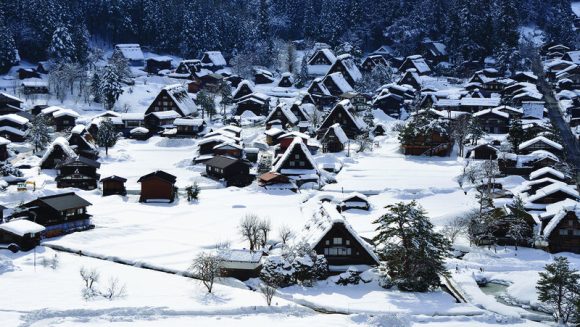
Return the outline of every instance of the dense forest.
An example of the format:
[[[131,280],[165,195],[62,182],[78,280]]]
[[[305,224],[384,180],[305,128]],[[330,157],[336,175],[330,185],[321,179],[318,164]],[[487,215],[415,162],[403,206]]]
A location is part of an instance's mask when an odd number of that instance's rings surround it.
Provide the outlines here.
[[[50,57],[50,47],[55,38],[66,45],[70,43],[70,57],[79,62],[86,58],[89,39],[93,38],[113,43],[133,42],[148,46],[154,51],[177,54],[186,57],[198,57],[201,51],[220,49],[229,57],[240,51],[249,51],[267,54],[275,41],[306,39],[326,42],[332,45],[348,42],[363,51],[373,50],[384,44],[390,45],[402,54],[411,54],[425,37],[447,43],[451,57],[457,60],[472,60],[517,47],[519,38],[518,27],[530,25],[544,30],[551,41],[569,44],[574,42],[570,0],[298,0],[31,0],[0,0],[0,52],[15,46],[23,58],[38,60]]]

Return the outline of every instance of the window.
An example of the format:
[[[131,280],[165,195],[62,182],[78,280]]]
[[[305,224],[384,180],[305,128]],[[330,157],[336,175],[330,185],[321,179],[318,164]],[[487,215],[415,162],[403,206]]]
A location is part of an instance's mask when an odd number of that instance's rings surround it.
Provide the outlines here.
[[[573,235],[576,236],[580,236],[580,229],[575,229]]]
[[[336,238],[333,238],[333,244],[336,245],[341,245],[342,243],[342,238],[338,237],[334,237]]]
[[[328,240],[326,240],[325,243],[325,245],[330,245],[330,241]]]
[[[294,158],[296,159],[300,159],[300,155],[299,154],[295,154]]]
[[[567,236],[569,235],[568,231],[570,230],[567,229],[560,229],[559,231],[559,235],[563,236]]]
[[[348,245],[350,245],[350,240],[346,239],[348,240],[345,240],[345,244]]]
[[[574,220],[568,220],[568,225],[569,227],[573,227],[574,222],[572,221]]]
[[[327,256],[348,256],[352,255],[352,249],[347,247],[332,247],[328,248],[324,248],[324,255]]]
[[[299,165],[300,167],[304,167],[305,166],[305,162],[303,161],[299,161]]]
[[[289,161],[289,165],[290,167],[294,167],[295,165],[295,161]]]

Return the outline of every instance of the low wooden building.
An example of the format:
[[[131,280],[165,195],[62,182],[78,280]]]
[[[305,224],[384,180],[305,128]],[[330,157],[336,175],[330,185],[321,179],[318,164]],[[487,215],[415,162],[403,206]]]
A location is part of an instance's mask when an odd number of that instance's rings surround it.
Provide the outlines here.
[[[224,57],[220,51],[207,51],[205,52],[204,52],[200,61],[201,61],[202,67],[209,69],[215,72],[216,71],[224,68],[228,65]]]
[[[254,176],[249,173],[251,165],[250,163],[242,159],[227,156],[217,155],[206,162],[206,175],[214,179],[221,180],[223,179],[228,187],[231,186],[243,187],[249,185],[254,180]]]
[[[71,148],[79,155],[86,158],[94,160],[98,158],[99,154],[99,150],[96,144],[96,141],[92,134],[88,131],[84,125],[76,125],[72,130],[67,140]]]
[[[27,251],[34,249],[40,243],[41,235],[44,231],[45,227],[34,222],[24,219],[16,219],[4,223],[0,223],[0,243],[9,244],[13,243],[19,246],[20,250]]]
[[[282,74],[277,84],[278,87],[292,87],[294,84],[294,78],[293,78],[291,73],[287,72],[286,72]]]
[[[543,150],[548,151],[553,154],[560,157],[563,153],[563,146],[560,144],[549,139],[543,136],[538,136],[522,143],[518,147],[520,154],[528,154],[538,150]]]
[[[236,101],[255,92],[254,87],[251,82],[247,80],[242,80],[238,85],[232,94],[232,98],[235,102]]]
[[[97,171],[100,167],[100,163],[90,159],[79,156],[75,158],[70,158],[58,164],[57,168],[59,173],[55,179],[58,188],[62,188],[73,187],[85,190],[89,190],[96,189],[100,176]]]
[[[28,136],[29,121],[28,119],[17,114],[12,113],[10,114],[0,115],[0,136],[13,142],[21,142],[25,141],[27,134]]]
[[[506,134],[509,130],[510,118],[509,114],[499,110],[495,109],[486,109],[475,113],[473,116],[477,121],[481,127],[486,133],[495,134]]]
[[[404,72],[410,69],[414,69],[421,75],[427,75],[431,74],[432,70],[431,69],[425,60],[421,55],[413,55],[405,58],[405,59],[399,68],[399,72]]]
[[[177,193],[177,188],[175,187],[176,177],[161,170],[156,171],[139,178],[138,182],[141,183],[141,192],[139,202],[166,202],[170,203],[173,202]]]
[[[261,251],[252,251],[244,249],[228,249],[226,250],[219,251],[220,263],[220,267],[224,277],[232,277],[244,281],[253,278],[258,278],[262,267],[262,261],[265,253]]]
[[[160,71],[165,70],[170,70],[172,67],[172,58],[168,56],[157,56],[155,57],[149,58],[146,60],[146,64],[145,71],[150,74],[158,74]]]
[[[465,157],[470,159],[483,160],[496,160],[498,157],[499,149],[490,144],[481,144],[467,151],[466,152]]]
[[[205,120],[197,118],[178,118],[173,121],[173,125],[175,126],[176,130],[176,136],[187,136],[189,137],[198,135],[204,131],[207,125]]]
[[[47,228],[43,231],[43,237],[53,237],[68,233],[95,228],[91,221],[91,216],[87,212],[87,207],[92,204],[73,192],[47,196],[38,198],[23,205],[24,210],[20,215],[41,225]]]
[[[288,176],[291,180],[295,181],[298,186],[308,182],[312,182],[317,183],[319,180],[319,171],[314,160],[302,138],[296,137],[281,156],[277,157],[273,163],[272,173],[274,172]]]
[[[256,68],[254,68],[254,80],[255,84],[269,84],[274,82],[275,80],[274,76],[271,72],[264,69]]]
[[[544,178],[551,178],[563,182],[567,180],[567,176],[563,173],[551,167],[545,167],[534,171],[530,174],[529,179],[532,180],[536,180]]]
[[[405,106],[404,98],[396,94],[387,92],[378,96],[373,100],[372,104],[373,108],[382,110],[386,115],[397,118],[401,116],[401,111]]]
[[[145,58],[143,53],[139,44],[118,44],[114,46],[113,56],[120,56],[126,59],[130,66],[139,67],[143,67],[145,63]]]
[[[294,113],[291,109],[291,106],[284,102],[281,102],[272,110],[265,120],[265,124],[275,121],[279,121],[282,127],[292,127],[297,125],[300,120]]]
[[[40,164],[41,169],[54,169],[63,162],[78,156],[76,152],[72,148],[69,144],[67,140],[62,137],[57,137],[48,147],[45,151],[44,155],[41,159]]]
[[[238,100],[236,108],[236,115],[242,115],[246,110],[251,112],[257,116],[265,116],[269,113],[270,109],[270,97],[264,94],[260,93],[253,93],[243,97]]]
[[[23,111],[22,105],[24,101],[15,96],[5,93],[0,92],[0,115],[4,115],[13,113],[17,113]]]
[[[355,62],[353,57],[349,54],[344,54],[338,56],[335,61],[327,72],[327,76],[336,73],[341,73],[350,86],[353,86],[362,79],[362,75]]]
[[[8,159],[9,157],[9,153],[7,147],[11,142],[11,141],[5,138],[1,137],[0,138],[0,161],[4,161]]]
[[[354,192],[343,199],[339,204],[339,208],[341,212],[346,210],[353,209],[366,210],[366,211],[370,210],[370,204],[366,196],[358,192]]]
[[[114,175],[101,179],[102,187],[102,196],[117,195],[126,195],[126,190],[125,183],[127,179]]]
[[[55,127],[56,131],[62,131],[76,127],[76,119],[80,116],[76,111],[68,109],[61,109],[52,113],[53,120]]]
[[[569,199],[574,201],[578,201],[579,197],[578,191],[572,186],[561,183],[555,183],[537,190],[535,194],[531,196],[526,199],[525,207],[528,209],[544,209],[547,205],[552,204]]]
[[[197,107],[190,95],[181,84],[175,84],[164,87],[153,101],[145,112],[145,116],[151,113],[169,111],[175,111],[182,117],[197,115]]]
[[[382,67],[386,69],[389,69],[389,65],[387,61],[383,56],[379,55],[369,55],[369,56],[365,58],[361,65],[361,69],[365,72],[371,72],[374,68],[378,67]]]

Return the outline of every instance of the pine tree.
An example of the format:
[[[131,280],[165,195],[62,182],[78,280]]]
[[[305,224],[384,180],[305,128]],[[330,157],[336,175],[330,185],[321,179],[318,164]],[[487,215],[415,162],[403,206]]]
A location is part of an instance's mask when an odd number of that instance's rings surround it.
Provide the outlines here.
[[[525,141],[526,141],[526,134],[522,126],[521,119],[516,118],[511,121],[507,139],[510,143],[512,147],[512,151],[517,154],[519,151],[519,145]]]
[[[383,260],[385,260],[389,275],[396,286],[402,290],[424,292],[440,285],[440,276],[448,275],[444,263],[444,259],[447,255],[450,244],[441,234],[434,232],[433,227],[423,208],[414,201],[407,204],[402,202],[387,206],[388,212],[372,223],[379,224],[376,229],[378,233],[374,241],[383,247],[381,254]]]
[[[538,299],[543,302],[552,307],[553,311],[553,316],[556,322],[560,324],[566,324],[575,311],[575,307],[580,298],[580,275],[577,270],[571,268],[567,257],[555,257],[554,262],[545,266],[545,271],[539,273],[540,277],[537,284],[536,288],[538,292]]]
[[[93,96],[93,101],[97,103],[101,103],[102,99],[101,86],[102,82],[100,74],[98,72],[94,72],[93,76],[91,77],[90,84],[90,92]]]
[[[34,152],[36,152],[40,149],[44,148],[51,140],[49,125],[45,115],[37,115],[31,121],[27,138],[30,143],[34,145],[35,148]]]
[[[0,20],[0,73],[5,73],[16,63],[17,59],[17,51],[15,41],[11,32]],[[0,19],[2,18],[0,15]]]
[[[51,60],[59,64],[76,62],[76,47],[73,41],[72,36],[69,30],[66,26],[60,26],[54,31],[50,45],[48,49],[48,55]]]
[[[116,71],[115,67],[111,65],[107,65],[104,69],[101,81],[101,99],[106,109],[107,110],[111,110],[121,94],[123,93],[123,89]]]
[[[105,148],[106,155],[108,155],[108,149],[116,144],[119,137],[114,124],[110,119],[104,119],[99,125],[96,140],[97,145]]]

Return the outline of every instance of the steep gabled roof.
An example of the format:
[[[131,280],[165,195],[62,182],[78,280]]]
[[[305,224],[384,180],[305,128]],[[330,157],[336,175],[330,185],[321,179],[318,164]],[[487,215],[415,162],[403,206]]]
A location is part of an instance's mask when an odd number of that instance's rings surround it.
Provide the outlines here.
[[[339,123],[336,123],[331,126],[330,126],[321,139],[322,140],[323,140],[327,137],[330,132],[333,132],[341,143],[344,144],[348,142],[348,138],[347,136],[342,128]]]
[[[312,166],[315,173],[318,173],[315,162],[310,152],[306,146],[303,142],[302,138],[298,137],[295,137],[291,144],[288,147],[280,159],[277,161],[272,170],[274,172],[282,173],[283,167],[286,161],[289,159],[292,152],[296,150],[303,153],[305,158],[310,164]]]
[[[353,108],[352,107],[352,104],[348,98],[337,103],[330,113],[327,116],[321,125],[321,126],[325,126],[327,121],[328,120],[332,117],[333,111],[337,110],[341,110],[353,123],[359,130],[363,130],[366,128],[366,124],[359,118],[353,116],[349,109]]]
[[[564,179],[566,178],[565,174],[551,167],[543,167],[530,173],[530,180],[534,180],[538,178],[540,176],[546,174],[546,173],[551,174],[563,180]]]
[[[46,161],[54,149],[55,146],[59,146],[67,156],[69,158],[73,158],[77,157],[77,155],[74,150],[70,147],[69,142],[63,137],[57,137],[49,146],[46,150],[43,156],[40,161],[40,167]]]
[[[183,116],[188,116],[197,113],[197,107],[193,100],[189,95],[185,88],[180,84],[174,84],[172,85],[168,85],[162,89],[165,90],[175,103]]]
[[[330,202],[323,202],[318,210],[314,214],[312,218],[308,221],[301,239],[314,248],[321,242],[324,237],[332,228],[336,224],[342,224],[349,233],[360,245],[378,266],[380,261],[370,244],[363,240],[342,215],[336,210],[336,205]]]
[[[299,120],[290,109],[290,107],[287,103],[283,102],[282,102],[276,106],[269,114],[266,119],[266,123],[267,122],[276,118],[275,116],[274,116],[276,112],[281,112],[292,125],[295,125]]]
[[[538,136],[534,138],[529,140],[522,143],[518,146],[518,149],[522,150],[538,142],[541,142],[553,148],[558,150],[562,150],[563,149],[562,145],[558,143],[548,139],[546,137],[542,136]]]
[[[141,49],[139,44],[118,44],[114,46],[116,50],[120,51],[124,58],[137,61],[144,60],[144,55]]]
[[[226,66],[227,64],[226,60],[225,59],[220,51],[205,51],[203,55],[202,62],[204,58],[205,59],[209,60],[214,66]]]
[[[533,195],[527,198],[527,202],[534,202],[545,197],[557,192],[562,192],[567,194],[571,196],[575,199],[578,199],[579,193],[574,189],[570,186],[565,184],[561,184],[552,184],[544,187],[540,189]]]

